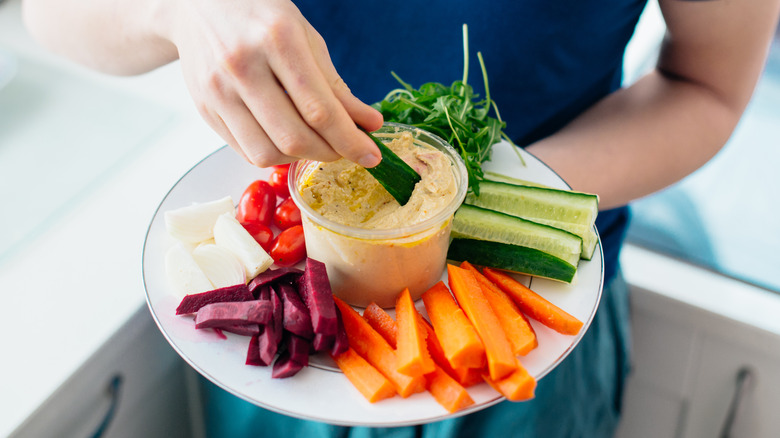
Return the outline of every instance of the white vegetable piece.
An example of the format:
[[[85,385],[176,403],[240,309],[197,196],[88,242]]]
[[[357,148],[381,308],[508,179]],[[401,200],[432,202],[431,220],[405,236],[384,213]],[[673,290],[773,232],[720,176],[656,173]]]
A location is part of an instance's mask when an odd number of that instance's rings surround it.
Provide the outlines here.
[[[167,229],[170,235],[182,241],[192,243],[197,243],[209,240],[213,237],[213,228],[217,218],[221,215],[227,213],[234,215],[235,209],[232,198],[228,196],[221,199],[209,202],[199,203],[165,212],[164,216]]]
[[[195,260],[189,250],[181,243],[177,242],[168,249],[165,258],[165,263],[166,273],[170,283],[177,292],[182,297],[189,294],[204,292],[215,289],[206,275]]]
[[[201,245],[194,249],[192,256],[202,270],[215,288],[219,288],[246,283],[246,273],[243,265],[229,250],[211,243]]]
[[[246,271],[247,278],[253,278],[262,272],[266,270],[273,264],[273,260],[232,214],[223,214],[218,217],[214,226],[214,238],[217,246],[225,248],[235,255],[242,263]]]

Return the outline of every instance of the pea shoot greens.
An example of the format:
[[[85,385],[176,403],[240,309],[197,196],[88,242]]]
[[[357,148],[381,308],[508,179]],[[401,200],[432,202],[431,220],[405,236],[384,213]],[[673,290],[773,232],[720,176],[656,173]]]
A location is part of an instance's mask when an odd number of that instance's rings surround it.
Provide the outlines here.
[[[481,53],[477,54],[484,82],[485,98],[480,99],[468,82],[469,51],[467,25],[463,25],[464,70],[462,79],[454,82],[449,86],[434,82],[428,82],[416,89],[401,79],[395,72],[390,72],[402,87],[389,92],[381,102],[376,103],[372,106],[381,112],[386,122],[395,122],[411,125],[438,135],[458,150],[466,165],[469,177],[469,187],[475,194],[479,194],[479,183],[483,178],[482,164],[490,160],[492,146],[503,139],[511,143],[511,139],[503,132],[507,124],[501,120],[497,105],[490,97],[486,68]],[[518,158],[525,164],[518,151]],[[489,115],[492,109],[495,117]]]

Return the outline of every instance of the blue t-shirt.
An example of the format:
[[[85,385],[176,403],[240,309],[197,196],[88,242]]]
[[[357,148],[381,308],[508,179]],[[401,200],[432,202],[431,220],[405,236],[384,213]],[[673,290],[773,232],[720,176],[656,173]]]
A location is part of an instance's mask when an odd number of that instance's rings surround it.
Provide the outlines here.
[[[358,0],[297,0],[297,4],[303,14],[326,41],[334,65],[354,94],[366,103],[379,102],[391,90],[400,86],[389,72],[394,72],[415,88],[426,82],[440,82],[447,85],[462,78],[463,64],[462,25],[468,24],[470,52],[469,83],[484,97],[483,80],[476,53],[481,52],[485,61],[491,94],[507,124],[507,133],[518,145],[527,145],[555,132],[583,111],[620,86],[624,50],[645,4],[645,0],[564,0],[552,1],[542,0],[498,2],[471,0],[429,0],[423,3]],[[628,212],[626,208],[600,212],[597,223],[605,258],[605,281],[609,281],[616,272],[618,253],[627,225]]]

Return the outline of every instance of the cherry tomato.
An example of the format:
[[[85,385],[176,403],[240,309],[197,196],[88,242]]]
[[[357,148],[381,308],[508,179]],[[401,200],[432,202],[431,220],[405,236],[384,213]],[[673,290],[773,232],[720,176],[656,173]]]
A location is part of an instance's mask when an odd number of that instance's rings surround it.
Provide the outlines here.
[[[302,223],[301,218],[301,212],[290,196],[281,202],[277,207],[275,211],[273,222],[278,228],[283,230]]]
[[[279,197],[284,198],[289,197],[288,176],[289,170],[289,165],[287,168],[281,167],[276,167],[272,172],[268,180],[268,182],[273,189]]]
[[[274,237],[273,232],[270,228],[259,221],[252,221],[248,222],[242,222],[241,224],[266,252],[270,251],[272,241]]]
[[[284,164],[279,164],[271,166],[275,169],[278,168],[286,169],[289,169],[291,163],[286,163]]]
[[[270,254],[276,265],[285,267],[294,265],[304,259],[306,254],[305,242],[302,225],[297,225],[284,230],[273,240]]]
[[[276,204],[276,193],[269,183],[261,180],[257,180],[249,185],[245,190],[240,199],[238,205],[236,217],[239,222],[253,222],[257,221],[267,226],[271,225]]]

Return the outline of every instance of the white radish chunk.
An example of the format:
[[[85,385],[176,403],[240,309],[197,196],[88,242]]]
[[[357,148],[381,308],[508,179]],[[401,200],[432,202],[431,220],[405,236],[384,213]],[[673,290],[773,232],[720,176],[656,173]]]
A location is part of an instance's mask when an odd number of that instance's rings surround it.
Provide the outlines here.
[[[209,202],[199,203],[165,212],[164,217],[168,233],[174,237],[184,242],[193,243],[197,243],[209,240],[213,237],[213,228],[217,218],[221,215],[227,213],[234,214],[235,210],[232,198],[228,196],[221,199]]]
[[[253,278],[262,272],[266,270],[273,264],[273,260],[232,214],[223,214],[218,217],[214,226],[214,238],[217,246],[225,248],[236,256],[244,266],[247,278]]]
[[[246,273],[243,264],[228,250],[215,244],[204,244],[199,246],[193,251],[192,256],[215,288],[219,288],[246,283]]]
[[[177,242],[167,250],[165,258],[165,265],[166,273],[170,283],[178,294],[182,297],[188,294],[204,292],[215,289],[206,275],[195,260],[187,248],[181,243]]]

